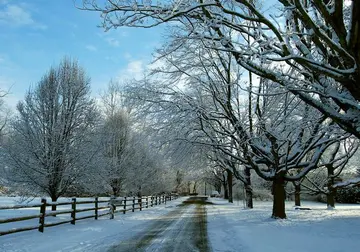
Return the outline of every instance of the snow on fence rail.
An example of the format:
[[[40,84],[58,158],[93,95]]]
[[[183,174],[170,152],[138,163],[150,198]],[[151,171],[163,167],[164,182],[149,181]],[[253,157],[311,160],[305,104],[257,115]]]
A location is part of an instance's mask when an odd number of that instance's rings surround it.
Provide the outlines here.
[[[41,199],[41,204],[20,205],[10,206],[0,206],[0,210],[13,210],[22,209],[35,211],[34,209],[40,208],[38,214],[27,215],[10,218],[0,219],[0,224],[23,222],[32,220],[30,224],[16,228],[12,228],[7,230],[0,230],[0,236],[13,233],[37,229],[40,232],[44,232],[45,227],[50,227],[68,223],[75,225],[76,221],[90,218],[94,218],[96,221],[100,216],[110,215],[110,219],[114,219],[114,213],[121,212],[124,214],[129,211],[133,212],[136,210],[140,210],[162,204],[177,198],[178,197],[174,195],[164,196],[125,197],[117,198],[111,198],[108,200],[101,200],[97,197],[93,200],[79,201],[73,197],[71,202],[49,203],[45,199]],[[54,206],[59,207],[70,206],[67,208],[55,211],[50,211],[45,208]],[[59,215],[69,215],[66,217],[59,217]],[[89,214],[90,210],[94,213]]]

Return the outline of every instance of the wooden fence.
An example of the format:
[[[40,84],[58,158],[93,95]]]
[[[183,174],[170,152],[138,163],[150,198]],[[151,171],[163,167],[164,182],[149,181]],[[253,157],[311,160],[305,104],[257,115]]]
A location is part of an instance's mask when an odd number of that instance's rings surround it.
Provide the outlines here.
[[[67,223],[75,225],[76,221],[90,218],[94,218],[96,221],[100,216],[110,215],[110,219],[113,219],[115,213],[120,212],[124,214],[129,211],[133,212],[136,210],[140,210],[162,204],[166,204],[166,202],[178,198],[174,195],[170,195],[164,196],[128,197],[124,197],[106,200],[99,200],[97,196],[94,200],[80,201],[73,197],[71,202],[49,203],[43,198],[39,204],[8,206],[0,206],[0,210],[19,209],[25,209],[38,208],[40,209],[38,214],[20,216],[18,217],[4,219],[0,219],[0,224],[18,222],[35,219],[38,219],[38,224],[34,225],[9,229],[11,230],[0,231],[0,236],[13,233],[37,229],[39,232],[43,232],[46,227],[56,226]],[[70,215],[68,219],[52,222],[47,222],[48,217],[55,217],[61,215],[66,215]],[[58,206],[69,206],[68,209],[53,211],[47,210],[47,207],[51,207],[55,205]],[[82,213],[87,211],[87,215],[80,215],[77,213]],[[93,205],[90,207],[87,205]]]

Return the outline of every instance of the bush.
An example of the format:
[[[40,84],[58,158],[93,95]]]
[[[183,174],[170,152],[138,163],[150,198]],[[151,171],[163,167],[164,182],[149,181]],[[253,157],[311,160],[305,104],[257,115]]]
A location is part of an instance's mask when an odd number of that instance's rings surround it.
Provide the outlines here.
[[[347,188],[338,188],[336,194],[335,200],[339,203],[359,203],[360,201],[360,187],[351,187]]]

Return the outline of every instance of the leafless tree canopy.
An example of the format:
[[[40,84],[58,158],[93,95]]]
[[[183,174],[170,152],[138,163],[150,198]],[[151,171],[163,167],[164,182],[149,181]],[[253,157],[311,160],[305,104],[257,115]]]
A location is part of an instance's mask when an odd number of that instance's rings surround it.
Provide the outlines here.
[[[177,32],[177,37],[173,42],[171,50],[181,47],[182,41],[203,39],[203,46],[216,50],[231,52],[239,65],[256,74],[279,84],[333,120],[344,129],[360,138],[360,111],[359,107],[360,93],[359,84],[360,42],[360,2],[355,0],[344,1],[296,0],[278,0],[270,7],[256,0],[183,0],[161,1],[113,0],[104,1],[84,0],[81,9],[100,11],[104,29],[112,29],[120,26],[143,27],[150,27],[163,23],[170,22],[178,27]]]
[[[85,150],[89,143],[93,128],[96,124],[98,114],[94,105],[94,101],[89,97],[89,90],[90,80],[81,67],[74,61],[65,58],[58,67],[52,68],[43,77],[34,88],[28,91],[24,101],[19,102],[17,107],[19,115],[12,121],[12,128],[7,148],[7,157],[10,169],[9,179],[21,185],[25,185],[35,192],[48,194],[54,200],[65,193],[78,177],[84,173],[86,168],[86,160],[91,159],[91,153]]]

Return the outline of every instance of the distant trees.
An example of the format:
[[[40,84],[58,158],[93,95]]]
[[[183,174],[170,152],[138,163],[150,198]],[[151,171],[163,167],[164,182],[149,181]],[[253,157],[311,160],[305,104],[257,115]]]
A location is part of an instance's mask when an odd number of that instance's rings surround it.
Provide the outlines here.
[[[133,157],[131,146],[133,144],[130,129],[129,120],[127,116],[123,111],[120,110],[113,113],[107,117],[105,123],[99,133],[99,140],[101,144],[100,159],[102,162],[98,163],[97,171],[101,177],[103,182],[107,183],[111,187],[114,196],[119,196],[119,194],[124,188],[124,184],[126,180],[127,171],[129,168],[130,162]]]
[[[33,88],[28,91],[24,100],[17,104],[18,115],[13,119],[6,149],[6,159],[10,168],[8,179],[36,193],[47,193],[54,202],[59,196],[63,195],[76,180],[86,172],[86,166],[93,154],[87,148],[98,120],[98,114],[94,101],[90,97],[90,79],[76,61],[66,58],[56,67],[52,67]]]
[[[164,158],[160,155],[158,149],[152,147],[150,134],[145,134],[140,126],[136,126],[131,114],[131,107],[125,104],[123,91],[121,89],[119,83],[111,80],[106,90],[102,93],[100,106],[102,111],[102,119],[94,132],[91,148],[95,150],[95,155],[86,175],[81,182],[86,192],[92,194],[100,193],[111,194],[116,197],[123,195],[136,195],[141,196],[144,192],[148,194],[171,191],[167,185],[173,185],[165,179],[171,180],[164,168],[163,161]]]
[[[9,131],[0,147],[1,167],[6,176],[5,182],[15,191],[23,195],[49,195],[54,202],[63,195],[107,195],[111,194],[115,196],[126,195],[137,196],[169,192],[175,187],[175,174],[165,166],[166,159],[160,149],[154,143],[154,135],[141,126],[141,117],[137,122],[132,119],[131,108],[124,103],[124,96],[118,82],[111,81],[107,89],[102,95],[99,103],[90,97],[90,80],[83,69],[74,61],[66,58],[56,67],[51,68],[35,86],[28,91],[23,101],[19,102],[17,107],[18,113],[11,120],[8,127]],[[1,131],[5,122],[0,116]]]

